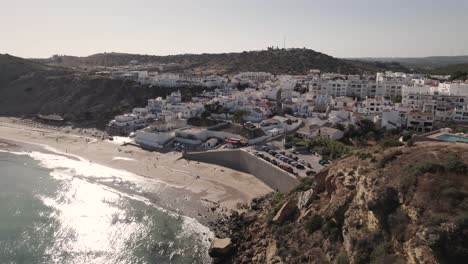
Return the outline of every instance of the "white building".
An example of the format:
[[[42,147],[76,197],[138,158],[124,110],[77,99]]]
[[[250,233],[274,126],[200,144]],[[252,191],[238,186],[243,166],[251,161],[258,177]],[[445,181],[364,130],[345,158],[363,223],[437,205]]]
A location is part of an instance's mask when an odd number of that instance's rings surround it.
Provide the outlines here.
[[[393,103],[389,100],[385,99],[382,97],[378,98],[367,98],[363,101],[359,103],[356,107],[357,112],[366,114],[367,115],[377,115],[383,113],[381,112],[388,109],[392,109],[393,105]]]
[[[264,72],[242,72],[238,74],[233,77],[239,80],[248,80],[258,82],[263,82],[271,80],[273,77],[274,76],[270,73]]]
[[[409,114],[408,112],[407,123],[407,129],[412,130],[419,132],[428,132],[432,131],[434,125],[434,121],[433,114],[429,112],[410,112]]]

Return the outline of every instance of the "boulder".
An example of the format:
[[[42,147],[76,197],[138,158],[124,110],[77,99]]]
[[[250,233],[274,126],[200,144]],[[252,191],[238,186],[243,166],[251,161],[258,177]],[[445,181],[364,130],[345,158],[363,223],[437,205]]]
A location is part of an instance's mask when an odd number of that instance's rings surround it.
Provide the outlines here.
[[[266,250],[266,263],[273,263],[274,260],[277,255],[277,246],[275,241],[270,241],[270,242]]]
[[[232,243],[230,238],[225,238],[223,239],[216,239],[213,241],[209,250],[209,255],[213,257],[221,257],[225,256],[230,253],[230,252],[232,248]]]
[[[242,219],[245,223],[249,224],[253,223],[256,219],[257,216],[255,212],[247,212],[249,213],[244,213],[241,215]]]
[[[280,224],[284,222],[284,221],[292,218],[296,211],[297,210],[296,201],[292,200],[288,200],[280,209],[274,217],[272,221],[275,223]]]
[[[311,188],[310,190],[303,192],[298,193],[298,198],[297,207],[301,210],[307,207],[312,200],[314,195],[314,192]]]

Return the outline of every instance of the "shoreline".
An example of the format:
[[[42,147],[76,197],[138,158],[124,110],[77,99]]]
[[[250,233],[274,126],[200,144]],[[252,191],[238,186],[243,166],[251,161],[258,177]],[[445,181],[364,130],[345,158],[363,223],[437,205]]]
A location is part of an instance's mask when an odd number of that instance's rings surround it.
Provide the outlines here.
[[[73,159],[82,159],[94,164],[133,174],[161,185],[155,191],[146,194],[161,201],[160,195],[164,195],[167,201],[165,203],[180,214],[197,219],[201,223],[205,225],[228,214],[230,210],[239,211],[238,204],[247,203],[254,198],[274,191],[252,175],[225,168],[220,166],[186,160],[182,158],[181,153],[173,152],[163,153],[146,151],[132,145],[122,146],[115,142],[92,138],[87,135],[81,135],[72,130],[68,132],[38,128],[12,122],[12,118],[0,117],[0,138],[0,142],[13,143],[17,146],[5,146],[8,148],[16,147],[46,153],[51,153]],[[6,148],[0,144],[0,149]],[[175,203],[169,200],[176,199]]]

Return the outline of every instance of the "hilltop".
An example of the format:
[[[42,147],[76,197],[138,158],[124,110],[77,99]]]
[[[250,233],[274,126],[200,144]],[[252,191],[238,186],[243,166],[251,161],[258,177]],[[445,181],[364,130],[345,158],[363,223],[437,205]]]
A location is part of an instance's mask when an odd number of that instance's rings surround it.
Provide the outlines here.
[[[240,215],[234,214],[227,221],[219,223],[223,227],[217,234],[232,238],[234,251],[224,259],[217,259],[223,263],[461,263],[468,258],[468,246],[466,238],[468,234],[468,145],[461,143],[420,142],[411,147],[406,146],[386,149],[376,148],[363,149],[346,158],[332,163],[328,168],[305,180],[290,193],[269,195],[252,201],[249,211]]]
[[[113,66],[126,65],[133,61],[137,61],[142,64],[149,63],[158,63],[165,64],[174,63],[180,65],[179,70],[187,70],[197,74],[235,74],[239,72],[252,71],[259,71],[270,72],[274,74],[307,74],[310,69],[319,69],[324,72],[340,72],[346,74],[352,74],[373,73],[377,71],[390,70],[395,67],[395,63],[370,63],[339,59],[310,49],[270,49],[266,50],[256,51],[248,51],[237,53],[203,54],[187,54],[163,56],[145,55],[118,53],[102,53],[84,57],[63,56],[55,57],[51,59],[42,61],[56,65],[71,66]],[[400,64],[399,69],[404,70]]]

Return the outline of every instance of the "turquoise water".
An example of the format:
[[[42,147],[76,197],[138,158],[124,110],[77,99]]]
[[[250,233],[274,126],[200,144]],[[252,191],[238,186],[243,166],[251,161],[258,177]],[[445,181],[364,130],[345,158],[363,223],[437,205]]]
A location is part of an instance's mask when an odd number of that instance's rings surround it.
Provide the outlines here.
[[[468,138],[459,136],[452,135],[446,134],[442,134],[444,135],[437,136],[437,139],[444,140],[442,141],[455,142],[464,142],[468,143]]]
[[[193,219],[176,215],[159,207],[156,199],[148,199],[139,195],[141,182],[115,177],[85,176],[78,174],[79,169],[61,168],[46,169],[43,163],[28,156],[0,152],[0,263],[210,263],[207,253],[208,239],[205,232],[210,232]],[[146,185],[154,184],[148,181]]]

